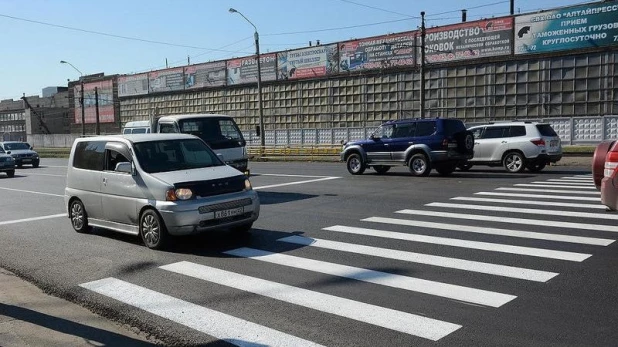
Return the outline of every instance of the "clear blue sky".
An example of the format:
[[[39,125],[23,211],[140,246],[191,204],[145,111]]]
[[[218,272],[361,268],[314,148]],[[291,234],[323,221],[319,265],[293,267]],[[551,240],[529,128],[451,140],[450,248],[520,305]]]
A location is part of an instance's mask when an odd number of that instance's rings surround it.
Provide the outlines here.
[[[461,9],[468,8],[468,20],[507,15],[509,11],[509,1],[491,0],[379,0],[308,0],[109,0],[101,1],[79,0],[0,0],[0,99],[17,99],[23,95],[40,95],[42,88],[49,86],[67,86],[67,79],[76,80],[80,75],[69,66],[58,62],[66,59],[84,74],[103,72],[107,75],[141,72],[164,68],[166,57],[170,67],[186,65],[188,55],[193,63],[250,55],[254,52],[252,27],[240,15],[228,13],[231,6],[241,12],[256,25],[260,34],[260,48],[263,53],[307,46],[309,41],[327,43],[417,29],[420,24],[420,11],[426,11],[427,27],[457,23],[461,18]],[[587,2],[580,0],[515,0],[515,11],[521,13]],[[175,46],[101,35],[93,32],[168,43]],[[89,31],[85,32],[58,27],[60,26]]]

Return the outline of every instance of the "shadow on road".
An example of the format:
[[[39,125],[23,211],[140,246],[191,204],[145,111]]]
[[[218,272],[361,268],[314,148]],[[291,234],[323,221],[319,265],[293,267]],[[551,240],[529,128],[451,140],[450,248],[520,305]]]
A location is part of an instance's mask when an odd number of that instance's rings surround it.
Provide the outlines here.
[[[0,303],[0,316],[4,316],[29,323],[65,334],[79,337],[84,339],[86,344],[101,346],[157,346],[154,344],[135,339],[109,331],[93,327],[61,318],[56,317],[25,308]],[[49,341],[50,345],[53,343]]]

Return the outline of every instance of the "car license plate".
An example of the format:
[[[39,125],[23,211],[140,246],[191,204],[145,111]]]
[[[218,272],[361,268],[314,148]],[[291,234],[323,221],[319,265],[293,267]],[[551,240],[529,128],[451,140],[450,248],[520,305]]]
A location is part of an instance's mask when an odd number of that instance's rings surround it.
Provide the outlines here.
[[[551,140],[550,143],[550,147],[556,147],[558,144],[558,140]]]
[[[238,208],[230,209],[218,211],[215,211],[215,213],[214,217],[217,219],[230,217],[242,214],[244,211],[244,207],[240,207]]]

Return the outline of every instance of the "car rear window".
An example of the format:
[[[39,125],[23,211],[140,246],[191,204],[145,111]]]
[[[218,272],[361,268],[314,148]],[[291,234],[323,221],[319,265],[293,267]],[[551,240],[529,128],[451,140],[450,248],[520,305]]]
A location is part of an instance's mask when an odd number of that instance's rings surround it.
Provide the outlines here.
[[[415,136],[429,136],[433,134],[436,130],[436,122],[434,121],[419,121],[421,122],[417,122]]]
[[[550,124],[537,124],[536,126],[542,136],[554,136],[552,137],[558,136],[557,134],[551,126]]]
[[[456,133],[458,133],[466,130],[465,126],[462,121],[450,119],[452,120],[450,120],[444,119],[443,122],[444,132],[446,136],[450,136]]]

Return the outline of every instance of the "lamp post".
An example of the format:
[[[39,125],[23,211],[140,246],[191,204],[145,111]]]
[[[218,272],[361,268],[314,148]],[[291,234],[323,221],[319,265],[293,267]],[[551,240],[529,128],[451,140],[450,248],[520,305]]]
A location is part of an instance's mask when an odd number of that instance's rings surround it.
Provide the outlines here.
[[[255,31],[254,34],[256,51],[257,67],[257,78],[258,100],[259,124],[260,150],[260,155],[262,154],[265,146],[265,134],[263,116],[262,96],[261,81],[261,64],[260,60],[259,39],[259,35],[256,26],[246,17],[242,13],[238,11],[231,7],[229,10],[230,13],[237,13],[245,19],[248,23],[252,25]]]
[[[425,40],[426,36],[425,25],[425,13],[423,10],[421,13],[421,41],[420,76],[420,118],[423,119],[425,118]]]
[[[81,90],[80,104],[81,106],[81,120],[82,136],[85,136],[85,117],[84,96],[84,81],[82,72],[74,66],[69,62],[62,60],[59,62],[62,64],[68,64],[80,74]]]

